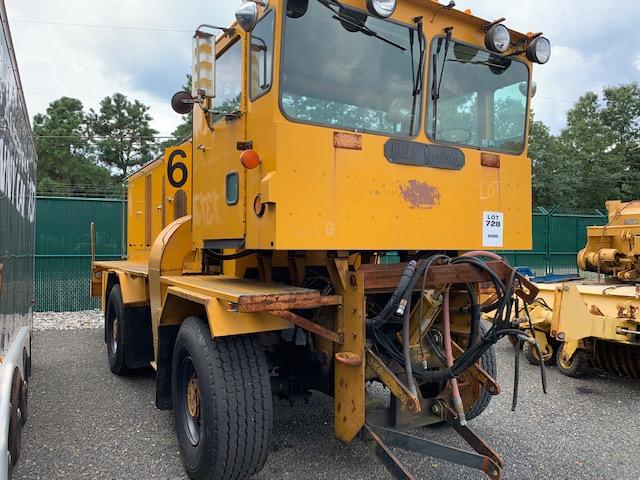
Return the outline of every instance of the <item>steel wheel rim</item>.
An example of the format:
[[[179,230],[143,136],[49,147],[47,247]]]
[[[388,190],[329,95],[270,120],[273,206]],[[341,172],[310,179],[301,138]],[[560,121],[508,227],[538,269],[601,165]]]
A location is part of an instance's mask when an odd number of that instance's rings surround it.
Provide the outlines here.
[[[118,347],[117,343],[118,335],[118,330],[119,324],[118,320],[117,315],[113,315],[111,322],[110,328],[111,332],[110,339],[110,344],[112,352],[116,354]]]
[[[180,393],[181,391],[180,411],[188,439],[192,446],[197,446],[200,440],[201,430],[201,418],[200,397],[198,381],[194,366],[190,357],[186,357],[182,363],[180,379]]]
[[[548,347],[549,353],[542,353],[542,358],[540,358],[540,356],[538,352],[538,349],[533,346],[529,347],[531,348],[533,357],[537,360],[543,362],[547,362],[553,357],[553,353],[554,353],[550,345]]]
[[[563,348],[561,349],[560,349],[557,361],[559,365],[563,368],[567,370],[571,368],[572,364],[572,360],[566,361],[563,358],[564,352],[564,348]]]

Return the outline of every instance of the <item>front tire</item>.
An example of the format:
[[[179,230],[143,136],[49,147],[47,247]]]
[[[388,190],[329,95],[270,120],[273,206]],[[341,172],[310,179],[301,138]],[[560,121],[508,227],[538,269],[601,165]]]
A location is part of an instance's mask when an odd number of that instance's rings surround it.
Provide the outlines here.
[[[269,451],[273,419],[273,411],[270,382],[266,359],[256,337],[246,335],[212,339],[207,323],[200,318],[190,317],[183,322],[175,342],[172,367],[172,389],[175,427],[184,465],[189,477],[195,480],[215,479],[238,480],[249,478],[263,467]]]

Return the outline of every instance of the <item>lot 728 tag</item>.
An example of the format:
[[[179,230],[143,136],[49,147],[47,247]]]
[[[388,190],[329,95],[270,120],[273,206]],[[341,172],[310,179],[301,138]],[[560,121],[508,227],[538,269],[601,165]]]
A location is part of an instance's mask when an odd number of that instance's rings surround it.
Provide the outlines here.
[[[503,247],[503,238],[504,216],[503,212],[483,212],[483,247]]]

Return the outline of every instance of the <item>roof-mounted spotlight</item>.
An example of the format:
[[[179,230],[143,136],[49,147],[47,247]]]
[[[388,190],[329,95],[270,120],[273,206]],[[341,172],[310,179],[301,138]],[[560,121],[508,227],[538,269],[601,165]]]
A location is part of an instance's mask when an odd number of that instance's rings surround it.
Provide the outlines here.
[[[549,40],[545,37],[541,36],[537,36],[530,41],[527,46],[525,50],[526,56],[530,61],[535,62],[540,64],[544,64],[548,62],[550,58],[551,54],[551,44]]]
[[[495,21],[485,27],[485,47],[491,51],[498,53],[505,53],[511,44],[511,38],[508,28],[501,23],[506,19],[502,18]]]
[[[235,16],[238,23],[243,30],[248,33],[251,32],[257,23],[259,15],[258,6],[260,6],[266,10],[269,6],[269,0],[245,0],[236,11]]]
[[[373,15],[382,18],[387,18],[391,16],[394,12],[397,4],[397,0],[366,0],[367,11]]]

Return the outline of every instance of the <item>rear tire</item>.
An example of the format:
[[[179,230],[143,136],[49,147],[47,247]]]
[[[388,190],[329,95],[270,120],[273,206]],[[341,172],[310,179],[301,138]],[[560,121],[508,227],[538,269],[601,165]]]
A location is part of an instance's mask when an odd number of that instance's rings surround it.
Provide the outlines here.
[[[110,292],[105,313],[105,337],[107,345],[107,351],[109,367],[112,372],[117,375],[125,375],[128,371],[125,361],[125,345],[126,339],[124,334],[125,328],[125,310],[121,294],[120,285],[114,285]]]
[[[245,335],[213,339],[205,321],[196,317],[189,317],[183,323],[175,341],[172,365],[172,389],[175,427],[184,465],[189,477],[195,480],[215,479],[238,480],[249,478],[263,467],[270,449],[273,415],[270,380],[265,356],[255,336]]]
[[[569,361],[563,361],[562,356],[565,346],[564,342],[558,350],[557,349],[556,360],[557,366],[561,373],[567,376],[575,378],[587,378],[593,375],[593,370],[588,353],[584,350],[580,349],[576,350],[573,356]]]
[[[480,396],[472,406],[470,410],[466,414],[466,419],[471,420],[479,416],[488,406],[493,396],[491,393],[481,386],[480,391]],[[497,362],[494,344],[481,357],[479,362],[481,367],[495,380],[497,380]],[[486,333],[486,329],[483,324],[481,326],[483,335]]]

